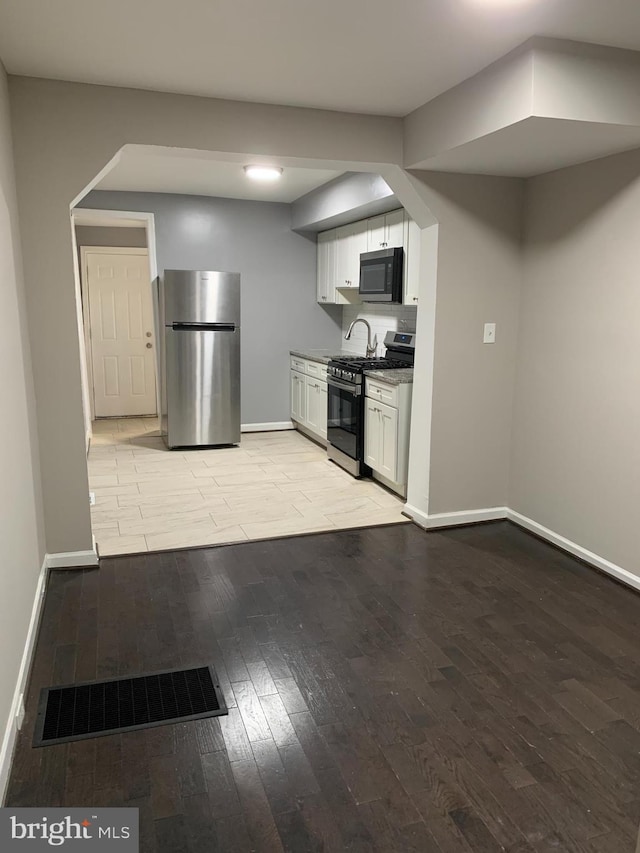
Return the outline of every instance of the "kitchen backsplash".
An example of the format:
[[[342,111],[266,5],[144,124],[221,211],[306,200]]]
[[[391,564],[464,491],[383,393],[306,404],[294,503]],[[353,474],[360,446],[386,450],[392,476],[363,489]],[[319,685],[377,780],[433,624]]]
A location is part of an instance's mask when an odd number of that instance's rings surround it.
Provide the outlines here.
[[[370,303],[356,305],[345,305],[343,309],[342,326],[342,347],[344,351],[364,356],[367,338],[367,330],[363,324],[357,324],[354,329],[350,340],[343,340],[351,322],[358,317],[365,319],[371,324],[372,336],[377,335],[377,355],[381,357],[384,353],[383,341],[387,331],[415,331],[417,310],[417,306],[393,305],[378,305]]]

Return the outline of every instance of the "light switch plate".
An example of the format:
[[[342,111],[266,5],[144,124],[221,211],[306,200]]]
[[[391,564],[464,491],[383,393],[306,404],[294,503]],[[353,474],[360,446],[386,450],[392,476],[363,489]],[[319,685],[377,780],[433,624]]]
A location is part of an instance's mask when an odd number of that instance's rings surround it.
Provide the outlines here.
[[[495,343],[496,337],[496,323],[484,323],[484,330],[483,343]]]

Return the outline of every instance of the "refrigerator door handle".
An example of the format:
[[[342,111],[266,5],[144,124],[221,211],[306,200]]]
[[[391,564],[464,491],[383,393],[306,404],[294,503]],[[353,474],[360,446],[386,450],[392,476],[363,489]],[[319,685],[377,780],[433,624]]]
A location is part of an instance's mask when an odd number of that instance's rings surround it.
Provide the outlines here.
[[[177,331],[236,331],[238,327],[234,324],[219,323],[177,322],[171,324],[170,328]]]

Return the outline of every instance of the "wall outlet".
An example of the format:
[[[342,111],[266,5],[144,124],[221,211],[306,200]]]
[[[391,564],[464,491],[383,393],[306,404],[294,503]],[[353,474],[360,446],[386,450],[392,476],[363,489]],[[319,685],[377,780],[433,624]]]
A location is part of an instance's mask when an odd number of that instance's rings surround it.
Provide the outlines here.
[[[89,494],[89,500],[90,506],[94,506],[96,502],[95,493],[96,492],[90,491]]]
[[[496,337],[496,323],[484,323],[484,330],[483,343],[487,344],[490,343],[495,343]]]
[[[24,694],[20,694],[17,711],[16,710],[15,722],[17,731],[20,731],[24,722],[25,715]]]

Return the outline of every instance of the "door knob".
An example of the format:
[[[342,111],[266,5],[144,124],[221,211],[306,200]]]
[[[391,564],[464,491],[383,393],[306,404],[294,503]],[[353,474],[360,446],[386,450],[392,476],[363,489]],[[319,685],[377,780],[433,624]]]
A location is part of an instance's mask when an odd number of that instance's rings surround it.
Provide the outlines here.
[[[146,337],[150,338],[152,335],[152,333],[148,331],[146,334]]]
[[[150,349],[151,347],[152,349],[152,345],[150,342],[146,344],[146,348]]]

